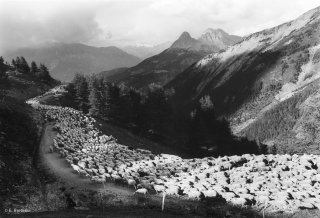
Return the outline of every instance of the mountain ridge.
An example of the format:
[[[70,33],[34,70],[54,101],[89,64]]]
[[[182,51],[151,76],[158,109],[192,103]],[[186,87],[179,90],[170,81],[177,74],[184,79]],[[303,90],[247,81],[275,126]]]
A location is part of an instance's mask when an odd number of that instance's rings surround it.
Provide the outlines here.
[[[53,77],[66,82],[70,81],[77,72],[86,74],[97,73],[106,70],[122,67],[128,67],[133,66],[141,61],[139,58],[129,54],[114,46],[106,47],[95,47],[78,43],[73,43],[69,44],[65,43],[52,43],[40,48],[25,48],[9,52],[3,55],[7,59],[11,59],[16,56],[24,56],[29,61],[34,60],[43,63],[47,65]]]
[[[100,75],[104,74],[107,79],[112,82],[124,82],[133,87],[140,89],[140,88],[144,89],[145,88],[152,83],[155,83],[161,86],[165,85],[169,82],[185,69],[195,62],[199,60],[209,53],[218,51],[222,48],[213,44],[203,43],[196,39],[192,38],[188,32],[184,31],[178,38],[170,47],[159,54],[146,59],[137,65],[126,70],[122,71],[117,74],[108,72],[100,73]]]
[[[168,41],[157,45],[152,46],[138,45],[133,45],[121,47],[120,48],[126,52],[135,56],[138,57],[143,60],[147,58],[151,57],[160,53],[171,46],[172,42]]]
[[[276,119],[273,124],[267,124],[266,113],[276,108],[282,111],[284,106],[290,102],[290,107],[298,101],[298,106],[309,97],[310,93],[306,94],[306,99],[289,100],[294,96],[312,84],[317,82],[320,77],[319,71],[320,67],[319,59],[320,53],[319,38],[320,28],[320,6],[303,14],[296,19],[274,27],[254,33],[244,38],[238,43],[220,52],[207,55],[175,78],[165,87],[176,89],[172,101],[177,107],[184,108],[186,112],[191,109],[198,99],[205,95],[211,95],[214,99],[216,110],[219,116],[227,116],[232,125],[232,129],[236,134],[249,135],[251,139],[258,139],[265,142],[279,136],[278,145],[282,143],[288,145],[282,140],[293,140],[288,136],[281,138],[280,134],[286,132],[294,132],[298,127],[294,127],[300,115],[295,112],[291,116],[296,117],[289,122],[283,124],[287,129],[275,131],[267,137],[263,136],[265,132],[285,127],[276,127]],[[257,132],[258,127],[263,125],[261,131]],[[279,114],[278,121],[282,119]]]

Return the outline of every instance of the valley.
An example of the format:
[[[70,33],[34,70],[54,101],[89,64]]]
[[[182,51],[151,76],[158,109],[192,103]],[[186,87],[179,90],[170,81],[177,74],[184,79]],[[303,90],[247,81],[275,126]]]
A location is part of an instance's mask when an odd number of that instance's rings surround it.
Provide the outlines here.
[[[21,32],[27,38],[23,41],[17,33],[11,32],[14,45],[2,44],[0,61],[0,217],[164,217],[301,218],[320,217],[320,7],[314,8],[284,23],[280,19],[271,20],[266,10],[244,16],[254,9],[249,8],[238,14],[236,9],[222,19],[219,6],[214,13],[203,5],[168,7],[171,3],[148,4],[116,3],[101,2],[93,7],[85,7],[77,15],[83,15],[92,10],[84,19],[71,13],[64,20],[57,16],[64,34],[52,34],[51,25],[55,26],[48,8],[48,17],[37,14],[31,36],[20,26]],[[36,26],[47,19],[48,24],[40,30]],[[121,20],[115,24],[108,19],[109,15]],[[253,21],[261,16],[269,22]],[[231,10],[233,4],[220,3]],[[289,10],[280,12],[285,17],[285,12],[296,14]],[[207,14],[205,19],[200,19],[203,14]],[[72,24],[70,28],[61,24]],[[205,28],[209,24],[216,28]],[[28,17],[21,16],[21,22]],[[150,21],[145,22],[146,15]]]

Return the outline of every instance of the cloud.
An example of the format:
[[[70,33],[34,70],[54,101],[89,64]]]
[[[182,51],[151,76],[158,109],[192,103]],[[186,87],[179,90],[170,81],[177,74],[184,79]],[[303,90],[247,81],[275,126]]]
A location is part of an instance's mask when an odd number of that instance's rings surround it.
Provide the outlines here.
[[[198,37],[206,28],[221,28],[232,34],[243,35],[269,28],[290,20],[319,5],[318,0],[222,0],[102,0],[83,0],[79,1],[57,0],[46,1],[22,0],[9,1],[5,0],[0,0],[1,5],[0,12],[0,51],[5,49],[18,48],[22,46],[33,46],[52,41],[69,43],[78,42],[98,46],[140,44],[157,44],[167,41],[173,41],[184,31],[189,31],[193,37]]]
[[[62,2],[51,2],[47,3],[43,2],[18,2],[7,2],[0,10],[0,27],[1,31],[0,38],[0,49],[5,50],[11,48],[16,48],[32,46],[42,44],[48,42],[64,42],[68,43],[75,42],[90,43],[100,36],[103,32],[99,26],[95,19],[95,15],[97,8],[90,5],[84,4],[78,5],[74,2],[69,2],[62,4]]]

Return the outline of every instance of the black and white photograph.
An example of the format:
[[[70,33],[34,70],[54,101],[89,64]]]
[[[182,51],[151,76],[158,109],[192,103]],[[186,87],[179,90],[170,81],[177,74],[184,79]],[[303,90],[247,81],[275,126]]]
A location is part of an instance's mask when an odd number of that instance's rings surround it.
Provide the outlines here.
[[[177,217],[248,218],[320,218],[320,0],[0,0],[0,218],[123,218],[173,218]]]

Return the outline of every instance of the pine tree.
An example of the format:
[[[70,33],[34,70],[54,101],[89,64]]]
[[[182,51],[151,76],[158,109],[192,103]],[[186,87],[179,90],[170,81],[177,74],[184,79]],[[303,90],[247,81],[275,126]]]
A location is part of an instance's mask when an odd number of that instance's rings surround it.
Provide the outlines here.
[[[80,110],[79,106],[78,97],[79,89],[78,91],[81,81],[82,77],[83,76],[77,73],[76,73],[72,81],[67,85],[68,97],[71,99],[73,107],[78,110]]]
[[[144,123],[146,124],[145,128],[149,131],[149,130],[153,131],[162,132],[167,125],[168,124],[168,120],[170,113],[170,109],[164,89],[158,86],[152,85],[148,89],[146,98],[144,104],[144,109],[145,117],[146,121]]]
[[[45,80],[50,78],[49,72],[47,67],[43,64],[40,64],[39,69],[37,75],[39,78],[44,79],[45,79]]]
[[[75,101],[77,109],[83,111],[84,113],[88,113],[89,105],[88,98],[89,94],[89,90],[87,81],[85,77],[85,76],[78,74],[75,79],[74,87],[75,91]]]
[[[142,104],[142,98],[140,93],[133,89],[130,89],[130,90],[127,95],[128,95],[128,102],[127,106],[128,116],[128,123],[134,126],[137,130],[141,130],[141,128],[143,124],[143,116],[141,104]]]
[[[190,117],[191,121],[190,120],[189,135],[189,148],[195,152],[202,153],[206,151],[201,149],[201,147],[217,147],[219,144],[219,139],[220,137],[218,132],[224,131],[224,129],[218,130],[218,122],[215,117],[214,113],[213,100],[208,95],[201,98],[196,108]]]
[[[16,57],[15,63],[16,69],[17,71],[21,71],[21,62],[22,64],[20,57]]]
[[[24,57],[21,56],[20,59],[20,67],[19,67],[22,72],[22,73],[29,74],[30,72],[30,68],[27,62]]]
[[[104,81],[104,106],[102,114],[103,114],[103,118],[106,120],[111,120],[112,103],[111,90],[111,86],[113,85],[106,81]]]
[[[95,76],[91,76],[89,82],[90,80],[89,87],[90,92],[89,97],[89,106],[90,104],[89,114],[92,116],[97,117],[101,115],[100,112],[101,112],[100,110],[101,106],[100,108],[101,101],[100,97],[101,97],[99,93],[98,84],[97,78]]]
[[[101,118],[104,119],[105,117],[105,112],[106,96],[106,85],[107,83],[104,78],[101,78],[97,80],[98,86],[97,85],[99,99],[100,103],[99,104],[99,113]]]
[[[16,71],[17,67],[16,60],[14,59],[12,59],[12,66]]]
[[[2,56],[0,56],[0,79],[5,78],[6,76],[6,72],[9,68],[9,67],[8,65],[4,63],[4,60]]]
[[[39,70],[37,64],[33,61],[31,62],[31,66],[30,73],[33,75],[37,75],[37,74]]]
[[[120,112],[119,114],[120,108],[120,88],[114,84],[111,84],[108,89],[107,97],[106,101],[106,105],[107,113],[109,119],[115,121],[119,120],[120,116]]]

